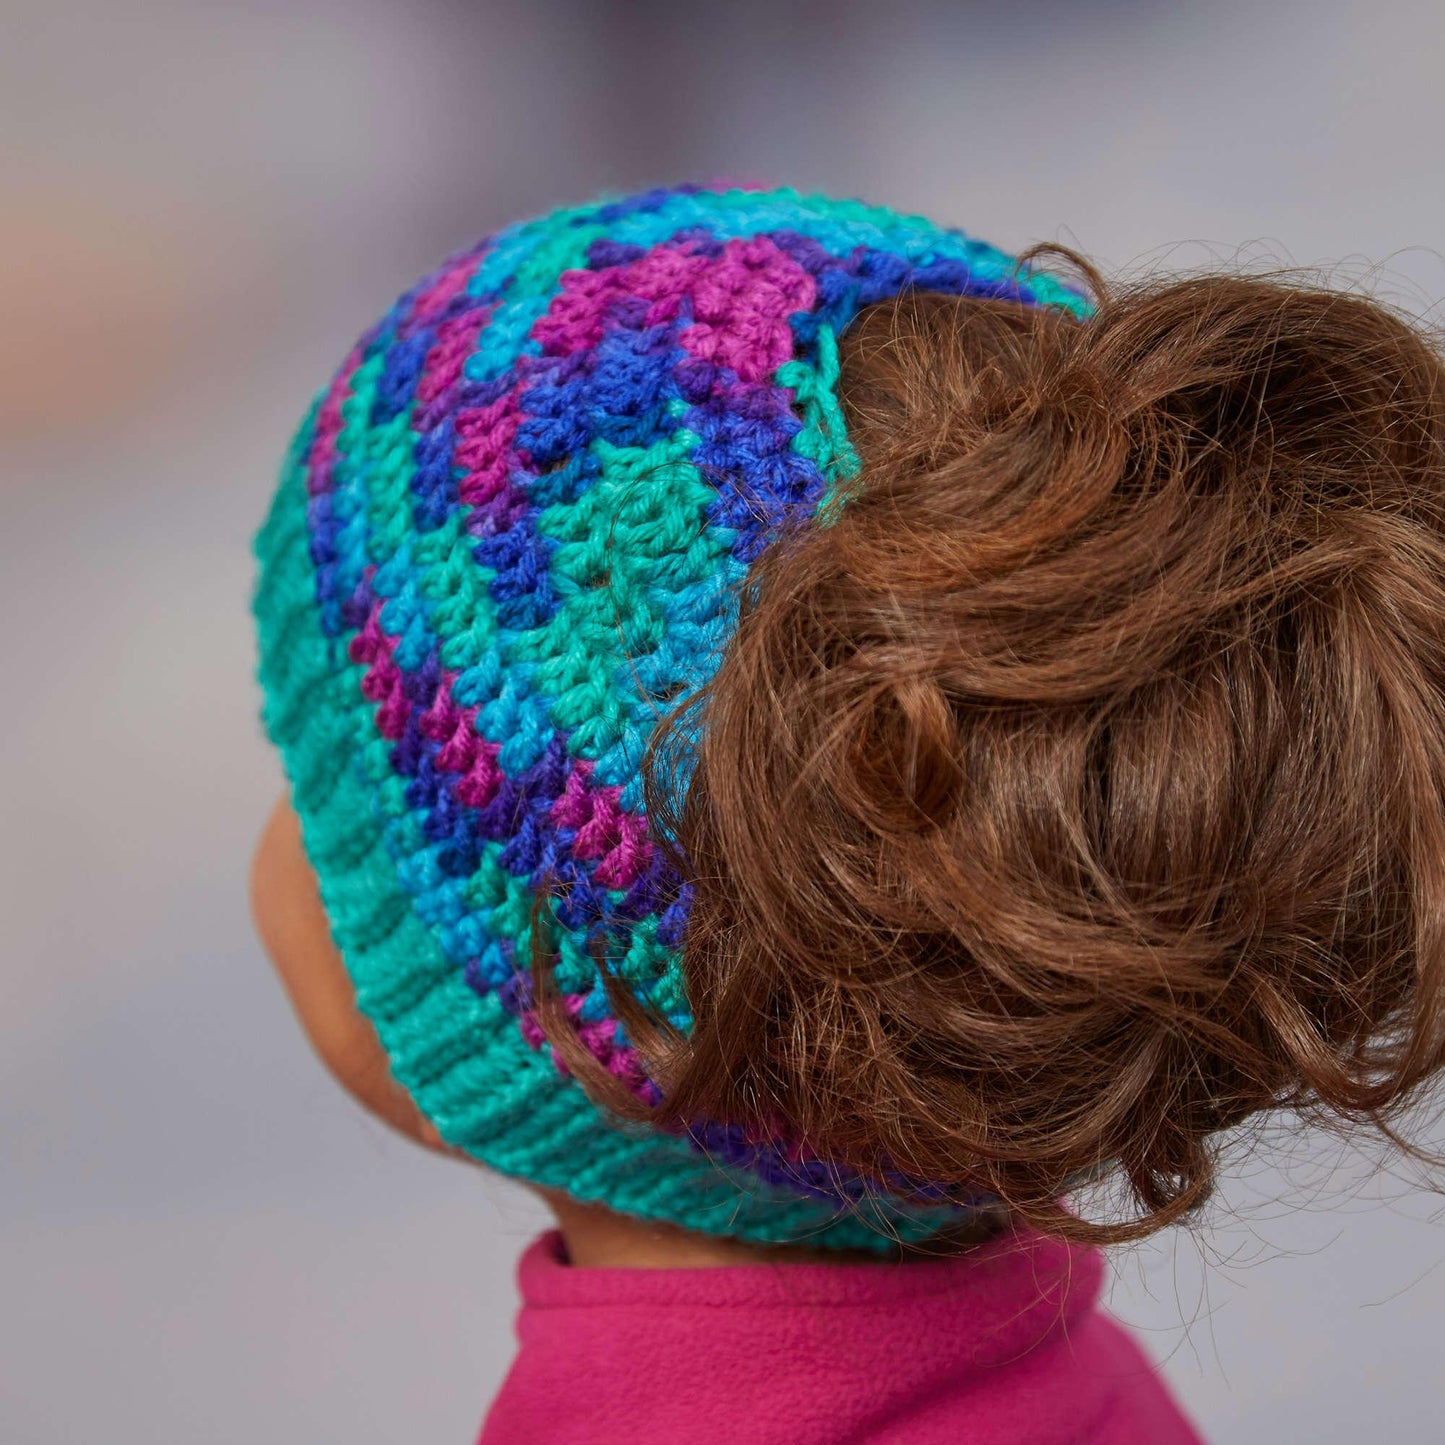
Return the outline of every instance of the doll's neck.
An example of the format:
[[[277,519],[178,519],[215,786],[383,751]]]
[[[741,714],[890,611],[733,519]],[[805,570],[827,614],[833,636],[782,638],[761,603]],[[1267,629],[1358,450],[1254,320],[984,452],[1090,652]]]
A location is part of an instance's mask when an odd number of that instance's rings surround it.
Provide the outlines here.
[[[764,1245],[728,1238],[710,1236],[623,1215],[599,1205],[582,1203],[560,1192],[540,1191],[557,1220],[571,1264],[580,1267],[685,1268],[726,1266],[761,1262],[800,1263],[880,1262],[883,1257],[862,1251],[844,1251],[796,1245]],[[1003,1229],[1005,1219],[990,1216],[910,1254],[908,1258],[937,1258],[942,1254],[956,1254],[985,1241]]]

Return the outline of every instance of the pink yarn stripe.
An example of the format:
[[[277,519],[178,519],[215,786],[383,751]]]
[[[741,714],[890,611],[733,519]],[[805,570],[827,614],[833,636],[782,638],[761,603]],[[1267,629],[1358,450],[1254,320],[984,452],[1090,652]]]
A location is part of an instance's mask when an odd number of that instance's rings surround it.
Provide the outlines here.
[[[593,873],[597,881],[610,888],[625,888],[646,870],[652,858],[652,846],[643,816],[623,810],[620,804],[621,787],[597,785],[592,778],[592,763],[579,759],[566,780],[563,794],[552,807],[549,818],[555,825],[576,830],[571,850],[576,859],[602,859]]]
[[[644,817],[620,808],[620,788],[595,783],[590,761],[574,758],[562,792],[548,814],[554,826],[576,829],[572,855],[582,860],[599,859],[592,876],[604,886],[625,891],[651,866],[652,848]],[[478,709],[457,705],[452,692],[458,674],[454,669],[441,668],[435,699],[419,718],[419,728],[427,739],[442,744],[435,760],[440,769],[458,776],[457,799],[471,807],[484,807],[494,797],[503,775],[497,760],[501,745],[481,737],[474,729]],[[385,602],[377,600],[370,610],[365,623],[347,647],[352,661],[368,665],[361,682],[362,695],[377,705],[375,717],[380,734],[391,742],[401,739],[412,706],[404,691],[402,674],[392,655],[398,638],[386,632],[379,618]]]
[[[458,495],[462,503],[470,507],[484,507],[505,497],[507,514],[527,506],[526,497],[509,480],[513,471],[526,465],[527,459],[512,446],[522,417],[517,388],[513,388],[489,405],[462,409],[456,415],[457,445],[454,454],[454,463],[468,470],[459,483]]]
[[[549,356],[566,356],[594,349],[608,328],[625,310],[630,325],[650,327],[676,320],[689,300],[692,320],[681,332],[681,342],[692,355],[732,368],[743,382],[765,381],[793,354],[789,316],[813,306],[817,290],[813,276],[765,236],[728,241],[716,257],[701,253],[693,242],[657,247],[632,263],[599,271],[576,270],[563,274],[560,290],[531,332]]]
[[[617,1026],[616,1021],[609,1018],[601,1021],[579,1024],[576,1031],[588,1051],[613,1075],[625,1081],[638,1093],[651,1087],[636,1049],[618,1044],[615,1037]],[[527,1009],[519,1017],[522,1034],[535,1049],[547,1041],[534,1009]],[[563,994],[563,1003],[570,1018],[575,1022],[586,1000],[587,995]],[[566,1076],[572,1072],[554,1049],[553,1056],[557,1069]]]
[[[409,335],[424,327],[471,283],[490,247],[481,247],[443,270],[433,282],[415,298],[409,314],[399,329],[402,335]]]
[[[434,342],[427,355],[414,395],[421,408],[428,408],[440,398],[447,396],[460,380],[465,362],[475,348],[482,328],[490,321],[495,307],[488,305],[441,323]]]
[[[765,236],[729,241],[717,261],[700,277],[694,293],[694,324],[681,332],[682,345],[695,357],[730,367],[744,383],[765,383],[793,354],[793,339],[789,319],[795,312],[813,309],[816,295],[815,278]]]
[[[593,876],[602,886],[626,890],[642,873],[651,861],[652,847],[643,818],[619,808],[620,789],[594,784],[590,761],[574,759],[561,795],[553,805],[548,818],[555,826],[577,828],[572,853],[579,859],[599,858]],[[420,714],[418,726],[426,738],[443,744],[436,755],[436,766],[455,775],[454,796],[469,807],[484,807],[495,795],[503,776],[498,760],[499,745],[477,735],[474,725],[478,709],[458,707],[451,694],[456,672],[443,668],[434,702]],[[368,665],[361,682],[362,695],[375,704],[377,731],[390,742],[401,739],[411,707],[393,654],[397,639],[381,627],[380,616],[384,601],[372,606],[364,625],[347,646],[352,661]],[[636,1050],[616,1042],[617,1022],[611,1018],[579,1026],[578,1033],[586,1047],[611,1073],[640,1088],[648,1083]],[[525,1011],[520,1020],[523,1033],[536,1048],[544,1038],[532,1011]],[[569,996],[568,1009],[574,1018],[586,995]],[[560,1058],[553,1054],[559,1070],[567,1071]]]

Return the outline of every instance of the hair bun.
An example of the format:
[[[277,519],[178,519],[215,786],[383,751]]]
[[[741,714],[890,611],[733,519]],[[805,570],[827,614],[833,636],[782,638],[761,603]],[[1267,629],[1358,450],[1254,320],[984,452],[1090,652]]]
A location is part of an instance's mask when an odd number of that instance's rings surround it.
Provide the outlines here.
[[[696,1019],[690,1040],[650,1039],[666,1117],[764,1126],[781,1117],[813,1151],[879,1177],[895,1169],[947,1191],[990,1190],[1042,1228],[1112,1240],[1149,1232],[1208,1195],[1217,1133],[1278,1104],[1380,1121],[1445,1060],[1445,372],[1428,339],[1378,303],[1280,277],[1201,276],[1105,294],[1092,319],[986,299],[910,293],[865,311],[844,338],[842,396],[862,469],[825,518],[781,537],[749,571],[738,627],[716,676],[654,740],[646,804],[694,887],[683,961]],[[1062,1212],[1060,1194],[1113,1160],[1135,1197],[1133,1217],[1089,1225]],[[686,793],[665,786],[680,752],[690,758]]]

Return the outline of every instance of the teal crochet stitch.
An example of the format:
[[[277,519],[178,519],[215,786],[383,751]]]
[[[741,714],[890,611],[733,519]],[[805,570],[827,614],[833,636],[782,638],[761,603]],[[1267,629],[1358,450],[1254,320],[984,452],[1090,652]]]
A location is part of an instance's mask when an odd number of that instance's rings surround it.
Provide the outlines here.
[[[685,1137],[616,1122],[560,1067],[536,1022],[528,971],[532,903],[545,876],[560,878],[556,980],[586,1049],[644,1098],[656,1089],[610,1009],[588,946],[605,936],[617,975],[684,1030],[691,1021],[680,968],[690,890],[655,849],[641,804],[639,764],[658,715],[711,677],[735,624],[737,591],[752,562],[782,527],[808,524],[855,462],[839,405],[837,337],[861,307],[909,288],[998,296],[1085,313],[1086,302],[1061,283],[958,231],[861,203],[776,191],[684,187],[595,202],[511,227],[443,263],[363,335],[298,429],[256,550],[262,566],[255,598],[266,730],[280,749],[335,940],[397,1078],[448,1143],[498,1170],[639,1216],[746,1239],[873,1247],[934,1233],[960,1211],[918,1188],[870,1189],[797,1147],[701,1119]]]

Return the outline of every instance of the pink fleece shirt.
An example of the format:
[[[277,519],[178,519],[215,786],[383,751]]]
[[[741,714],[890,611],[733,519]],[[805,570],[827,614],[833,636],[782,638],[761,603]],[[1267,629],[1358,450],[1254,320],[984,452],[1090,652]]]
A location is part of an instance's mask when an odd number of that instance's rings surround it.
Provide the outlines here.
[[[920,1445],[1201,1445],[1134,1340],[1097,1306],[1104,1264],[1099,1253],[1017,1230],[956,1258],[900,1264],[771,1264],[671,1269],[570,1267],[560,1233],[551,1230],[531,1243],[520,1261],[519,1353],[486,1419],[479,1445]]]

